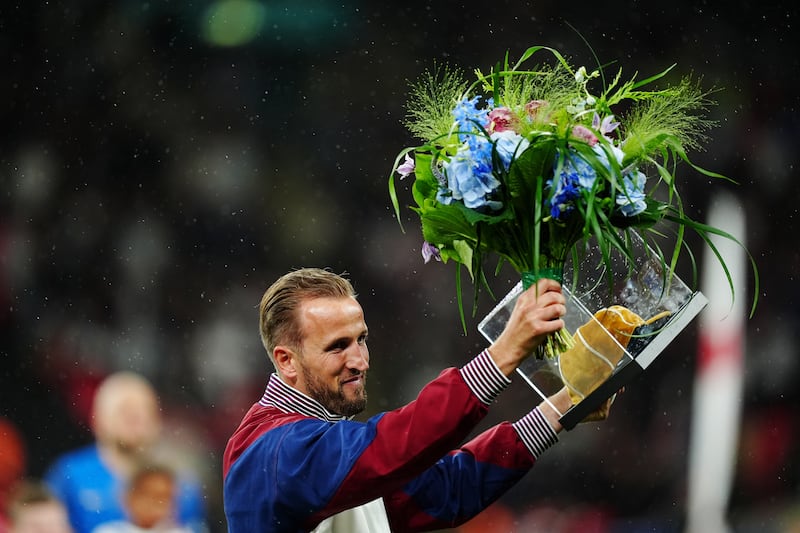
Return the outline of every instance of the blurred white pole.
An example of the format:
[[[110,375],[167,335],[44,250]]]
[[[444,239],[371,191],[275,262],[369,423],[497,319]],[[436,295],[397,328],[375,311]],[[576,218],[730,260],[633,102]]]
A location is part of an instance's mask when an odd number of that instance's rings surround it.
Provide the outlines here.
[[[746,260],[743,249],[729,240],[715,236],[713,240],[729,269],[735,292],[735,298],[732,305],[727,277],[715,256],[707,249],[704,256],[701,289],[710,302],[699,317],[698,365],[696,370],[693,403],[688,466],[687,533],[714,533],[731,531],[726,515],[733,480],[738,448],[743,387],[745,302],[747,293],[745,280]],[[742,206],[732,195],[725,193],[712,198],[708,223],[726,231],[744,243],[745,219]]]

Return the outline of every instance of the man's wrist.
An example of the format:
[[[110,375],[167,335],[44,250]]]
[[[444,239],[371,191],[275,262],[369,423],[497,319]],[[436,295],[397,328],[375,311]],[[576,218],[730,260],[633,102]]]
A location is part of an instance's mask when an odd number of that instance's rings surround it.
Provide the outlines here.
[[[550,422],[545,416],[541,408],[537,407],[519,420],[513,423],[512,426],[533,457],[538,459],[546,450],[558,442],[558,436],[557,432]]]
[[[573,406],[572,401],[566,388],[562,388],[559,392],[551,396],[541,403],[538,407],[547,421],[556,433],[560,432],[564,429],[560,422],[560,417]]]
[[[510,385],[511,381],[499,368],[487,350],[484,350],[459,370],[464,380],[472,392],[477,396],[480,401],[486,405],[490,405],[497,396]]]
[[[494,343],[485,350],[500,371],[506,376],[510,376],[516,369],[519,366],[521,359],[509,356],[509,350],[503,347],[501,344]]]

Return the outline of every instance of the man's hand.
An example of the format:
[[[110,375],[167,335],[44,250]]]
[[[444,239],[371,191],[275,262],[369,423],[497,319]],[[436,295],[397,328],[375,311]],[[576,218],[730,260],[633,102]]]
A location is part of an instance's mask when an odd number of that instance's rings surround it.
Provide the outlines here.
[[[539,406],[542,413],[556,432],[564,430],[559,421],[559,420],[573,405],[572,400],[566,387],[564,387],[548,398],[548,401],[542,402]],[[595,411],[582,420],[580,423],[606,420],[610,413],[611,406],[616,396],[616,394],[607,400]],[[618,392],[624,392],[624,388]]]
[[[508,376],[545,340],[546,336],[559,330],[565,326],[561,317],[566,313],[566,300],[561,290],[561,285],[556,281],[549,279],[540,279],[536,284],[520,294],[505,329],[489,348],[489,353],[502,372]]]
[[[616,397],[616,393],[609,398],[595,411],[582,420],[581,423],[585,422],[602,421],[606,420],[610,413],[611,406],[614,401]]]

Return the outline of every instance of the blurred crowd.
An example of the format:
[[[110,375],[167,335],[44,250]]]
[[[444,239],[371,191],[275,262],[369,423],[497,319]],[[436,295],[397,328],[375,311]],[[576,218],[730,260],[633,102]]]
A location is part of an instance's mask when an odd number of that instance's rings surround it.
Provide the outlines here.
[[[22,435],[10,422],[3,420],[0,429],[9,453],[2,452],[7,474],[3,477],[1,491],[3,511],[0,515],[0,530],[15,533],[134,533],[145,531],[180,533],[207,533],[204,491],[193,471],[181,468],[174,450],[166,449],[161,434],[161,412],[157,393],[150,383],[139,374],[126,370],[114,373],[103,380],[92,396],[90,419],[94,441],[55,458],[41,480],[26,478],[27,462]]]
[[[69,505],[45,478],[64,453],[96,444],[94,398],[106,378],[124,370],[145,379],[159,399],[159,425],[154,462],[168,464],[176,479],[190,478],[202,497],[203,528],[225,532],[221,498],[220,454],[242,413],[260,397],[270,368],[257,334],[257,306],[263,290],[280,274],[299,266],[325,266],[350,273],[370,326],[369,414],[402,405],[444,367],[463,363],[484,346],[474,325],[494,304],[483,294],[464,333],[455,307],[456,270],[450,265],[423,265],[413,212],[404,210],[404,233],[392,214],[385,182],[398,150],[414,142],[402,126],[407,82],[438,61],[487,70],[508,50],[513,55],[536,43],[553,46],[589,66],[598,60],[646,77],[676,63],[678,72],[692,71],[718,90],[712,118],[719,123],[696,163],[731,176],[739,184],[715,183],[743,201],[747,244],[761,271],[760,303],[748,324],[742,426],[729,518],[737,531],[799,531],[800,489],[797,338],[800,255],[794,243],[797,216],[798,61],[798,7],[787,5],[681,3],[660,6],[633,1],[622,8],[581,10],[536,2],[444,3],[217,0],[174,2],[57,0],[45,3],[5,2],[0,9],[1,82],[0,193],[0,480],[6,520],[21,520],[18,507],[46,506],[55,522]],[[691,326],[616,403],[610,420],[568,432],[527,479],[463,531],[681,531],[686,507],[686,463],[697,337]],[[688,171],[682,187],[686,210],[701,220],[710,200],[711,182]],[[487,424],[519,414],[537,398],[519,382],[490,415]],[[499,295],[517,280],[503,274],[493,282]]]

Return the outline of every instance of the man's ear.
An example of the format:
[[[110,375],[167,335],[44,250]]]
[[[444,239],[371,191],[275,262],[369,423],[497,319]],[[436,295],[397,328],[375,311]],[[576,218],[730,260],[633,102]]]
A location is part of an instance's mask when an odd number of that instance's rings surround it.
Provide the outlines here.
[[[273,356],[278,372],[285,380],[291,384],[296,380],[298,372],[298,368],[296,364],[297,356],[295,352],[286,346],[279,345],[274,348],[273,352]]]

